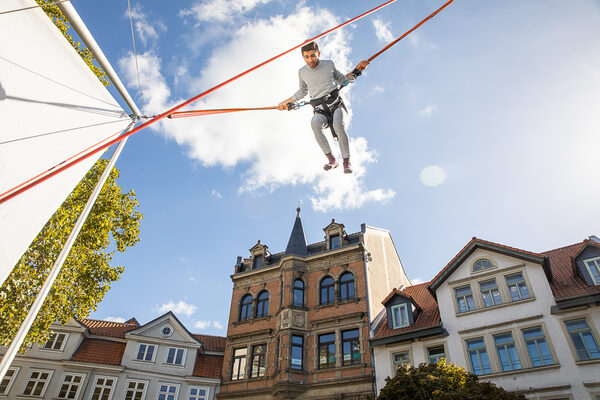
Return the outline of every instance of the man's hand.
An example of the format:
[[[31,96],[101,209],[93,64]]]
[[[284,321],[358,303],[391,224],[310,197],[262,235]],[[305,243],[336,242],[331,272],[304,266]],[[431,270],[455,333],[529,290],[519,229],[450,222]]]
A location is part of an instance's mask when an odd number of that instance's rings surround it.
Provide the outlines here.
[[[362,71],[362,70],[366,69],[369,64],[369,61],[367,60],[362,60],[357,66],[356,68]]]
[[[291,98],[289,98],[281,102],[277,105],[277,109],[281,111],[286,110],[288,109],[287,104],[291,102],[292,101]]]

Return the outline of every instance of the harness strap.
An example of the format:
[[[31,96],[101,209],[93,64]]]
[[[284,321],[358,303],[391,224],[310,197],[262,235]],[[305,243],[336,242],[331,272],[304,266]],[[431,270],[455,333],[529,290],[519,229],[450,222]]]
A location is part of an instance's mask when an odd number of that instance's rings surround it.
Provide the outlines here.
[[[309,102],[313,107],[314,114],[320,114],[325,116],[327,120],[327,124],[333,136],[336,141],[338,137],[334,129],[333,124],[333,114],[339,107],[343,107],[347,113],[347,109],[342,99],[339,95],[339,89],[336,89],[328,94],[319,98],[313,99]]]

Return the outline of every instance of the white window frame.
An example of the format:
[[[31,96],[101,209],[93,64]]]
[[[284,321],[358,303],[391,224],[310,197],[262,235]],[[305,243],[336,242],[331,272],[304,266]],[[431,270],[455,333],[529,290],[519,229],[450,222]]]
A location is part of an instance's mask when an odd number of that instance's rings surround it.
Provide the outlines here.
[[[148,363],[154,363],[156,359],[156,356],[158,352],[159,346],[155,344],[143,343],[139,343],[138,347],[133,359],[134,361]],[[148,349],[148,346],[152,346],[155,348],[154,349],[151,360],[145,360]],[[141,359],[137,358],[139,354],[140,348],[142,345],[146,346],[146,350],[144,352],[144,357]]]
[[[123,391],[123,398],[125,399],[127,395],[127,393],[130,388],[129,389],[129,384],[133,382],[136,383],[136,388],[134,389],[134,393],[138,392],[137,384],[140,383],[144,383],[144,387],[142,390],[142,400],[146,399],[146,393],[148,388],[149,382],[150,381],[139,379],[127,379]]]
[[[597,281],[591,271],[592,266],[590,266],[591,262],[595,264],[595,268],[597,269],[599,274],[600,274],[600,257],[595,257],[589,259],[583,260],[584,264],[591,279],[595,286],[596,285],[600,285],[600,280]]]
[[[166,352],[165,353],[165,357],[164,364],[171,366],[176,366],[181,367],[185,366],[187,353],[187,349],[186,348],[174,347],[168,347]],[[174,362],[176,359],[176,355],[178,350],[182,350],[183,351],[181,364],[177,364],[173,362],[172,363],[168,362],[169,355],[170,349],[174,349],[175,351]]]
[[[406,366],[413,366],[412,352],[412,348],[405,348],[401,349],[398,349],[391,352],[390,351],[390,355],[392,370],[393,375],[395,375],[397,370],[396,368],[395,355],[397,354],[404,353],[408,353],[408,364],[403,364]]]
[[[54,332],[50,340],[40,346],[39,345],[40,350],[49,351],[60,352],[64,350],[67,341],[69,337],[69,333],[58,332]],[[60,335],[64,336],[64,338],[61,344],[60,348],[53,348],[56,344],[57,340]],[[52,343],[51,347],[45,347],[48,342],[52,341]]]
[[[410,321],[408,311],[408,304],[406,303],[399,303],[401,304],[391,305],[390,309],[392,316],[392,329],[396,329],[408,326],[410,325]],[[404,311],[404,315],[406,318],[406,324],[402,324],[402,321],[396,321],[394,310],[398,309],[401,314],[403,310]]]
[[[118,379],[118,377],[116,376],[100,375],[96,375],[94,381],[94,383],[91,390],[89,398],[90,400],[93,398],[94,392],[96,388],[98,385],[98,380],[101,379],[112,379],[113,381],[113,385],[111,386],[109,395],[108,400],[111,400],[114,395],[115,390]],[[103,385],[103,387],[107,387],[109,386]]]
[[[495,276],[491,278],[478,281],[478,288],[483,308],[488,308],[504,304],[505,303],[497,281]],[[488,283],[493,281],[495,286],[487,288],[488,289],[483,290],[481,285]],[[484,293],[486,293],[490,296],[492,304],[488,306],[485,301]],[[499,298],[499,303],[496,303],[496,300],[494,296],[494,290],[496,291]]]
[[[41,369],[37,368],[30,368],[28,377],[25,381],[23,385],[22,389],[20,393],[24,396],[34,398],[43,398],[46,391],[49,385],[48,385],[52,378],[54,370]],[[31,377],[35,372],[48,373],[48,377],[44,384],[43,388],[39,396],[31,395],[26,395],[25,390],[28,384],[31,379]],[[35,384],[34,387],[35,389]]]
[[[206,386],[189,386],[188,393],[186,400],[190,400],[190,399],[192,396],[191,392],[193,389],[204,390],[206,391],[206,394],[204,398],[200,400],[208,400],[210,397],[210,387]],[[197,399],[199,398],[197,394],[195,397]]]
[[[0,396],[7,396],[11,389],[15,381],[17,376],[20,369],[20,367],[11,367],[6,371],[14,371],[13,375],[9,378],[5,393],[0,393]],[[1,380],[7,379],[5,374],[5,377]]]
[[[81,377],[81,382],[77,385],[78,387],[77,391],[75,395],[74,399],[78,399],[80,395],[81,391],[82,388],[85,381],[86,374],[84,373],[80,373],[65,371],[62,376],[61,380],[57,387],[55,399],[68,399],[68,397],[62,397],[64,398],[59,397],[59,395],[63,385],[65,384],[65,380],[67,376],[68,375]],[[72,383],[68,383],[69,387],[73,385]]]
[[[174,399],[177,400],[178,398],[180,387],[180,385],[179,384],[164,382],[158,382],[157,386],[156,395],[156,399],[158,400],[160,395],[161,395],[160,389],[162,385],[171,386],[175,387],[176,388],[175,395]],[[166,393],[167,397],[169,394],[170,393]]]

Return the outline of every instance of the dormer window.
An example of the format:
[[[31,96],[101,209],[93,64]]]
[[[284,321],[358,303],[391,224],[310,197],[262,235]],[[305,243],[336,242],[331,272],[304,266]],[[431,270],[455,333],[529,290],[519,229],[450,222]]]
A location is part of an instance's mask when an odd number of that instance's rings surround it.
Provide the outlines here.
[[[337,233],[336,235],[331,235],[329,239],[329,248],[332,249],[340,248],[341,246],[341,242],[340,237]]]
[[[258,254],[254,256],[253,263],[253,269],[259,268],[263,266],[264,264],[264,258],[263,254]]]
[[[66,342],[67,334],[63,333],[55,333],[50,337],[49,341],[44,344],[43,349],[50,350],[62,351]]]
[[[597,258],[593,258],[584,260],[584,263],[588,272],[594,283],[594,285],[600,285],[600,257],[595,257]]]
[[[392,319],[392,325],[393,329],[409,326],[408,307],[408,303],[401,303],[403,304],[398,304],[391,307]]]
[[[492,268],[496,265],[490,260],[486,258],[481,258],[474,262],[472,270],[475,272],[481,271],[483,270]]]

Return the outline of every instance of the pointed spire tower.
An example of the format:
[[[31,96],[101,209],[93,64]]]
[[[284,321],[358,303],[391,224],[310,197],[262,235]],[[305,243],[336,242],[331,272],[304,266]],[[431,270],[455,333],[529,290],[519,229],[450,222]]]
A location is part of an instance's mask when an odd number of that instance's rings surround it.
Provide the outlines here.
[[[306,241],[300,216],[300,207],[296,208],[297,214],[291,234],[285,251],[285,255],[293,254],[303,256],[308,256],[308,253]]]

